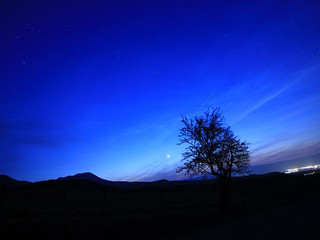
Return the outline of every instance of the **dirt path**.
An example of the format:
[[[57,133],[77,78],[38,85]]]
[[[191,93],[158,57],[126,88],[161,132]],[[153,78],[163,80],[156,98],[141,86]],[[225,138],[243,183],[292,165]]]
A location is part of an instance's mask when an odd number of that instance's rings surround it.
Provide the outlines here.
[[[242,217],[206,228],[196,230],[184,235],[176,236],[173,239],[236,239],[255,239],[259,240],[264,239],[310,239],[320,239],[320,195],[315,195],[317,196],[310,197],[272,209],[255,214]]]

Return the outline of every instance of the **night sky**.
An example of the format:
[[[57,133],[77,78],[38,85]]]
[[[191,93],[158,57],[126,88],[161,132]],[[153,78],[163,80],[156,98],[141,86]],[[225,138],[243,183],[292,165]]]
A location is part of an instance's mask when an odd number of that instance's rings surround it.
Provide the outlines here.
[[[252,165],[257,165],[309,156],[320,152],[320,1],[204,1],[200,0],[188,1],[118,1],[25,1],[3,0],[0,4],[0,173],[21,180],[35,181],[56,178],[81,172],[91,172],[108,180],[126,180],[149,181],[163,179],[182,179],[184,175],[176,175],[175,170],[181,162],[181,153],[185,146],[177,146],[182,115],[191,116],[202,113],[209,107],[221,107],[227,123],[241,139],[251,142]]]

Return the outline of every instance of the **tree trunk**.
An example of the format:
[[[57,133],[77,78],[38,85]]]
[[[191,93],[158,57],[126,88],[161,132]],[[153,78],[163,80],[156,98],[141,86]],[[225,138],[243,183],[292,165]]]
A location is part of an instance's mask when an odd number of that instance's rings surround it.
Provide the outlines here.
[[[229,196],[230,182],[228,178],[223,178],[225,179],[221,179],[221,197],[220,201],[221,206],[220,207],[222,211],[226,212],[228,211],[229,203]]]

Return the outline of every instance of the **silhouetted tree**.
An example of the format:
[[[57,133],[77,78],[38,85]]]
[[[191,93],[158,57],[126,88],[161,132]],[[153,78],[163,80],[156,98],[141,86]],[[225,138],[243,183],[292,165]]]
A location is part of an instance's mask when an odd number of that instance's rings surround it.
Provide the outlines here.
[[[248,142],[241,141],[237,138],[228,126],[225,126],[224,119],[219,108],[210,109],[201,116],[196,116],[190,119],[186,117],[182,117],[182,122],[185,126],[180,129],[179,139],[180,139],[179,145],[184,144],[188,145],[182,155],[183,157],[182,162],[185,164],[177,169],[178,174],[183,171],[191,177],[198,175],[213,175],[218,178],[221,186],[221,208],[227,211],[231,178],[233,174],[244,174],[248,172],[250,154]]]

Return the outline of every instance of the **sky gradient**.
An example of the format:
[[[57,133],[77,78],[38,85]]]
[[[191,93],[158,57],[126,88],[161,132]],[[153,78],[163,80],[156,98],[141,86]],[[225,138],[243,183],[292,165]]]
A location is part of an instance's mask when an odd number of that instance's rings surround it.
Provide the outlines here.
[[[105,179],[150,181],[164,178],[171,179],[182,179],[184,175],[175,175],[175,169],[180,163],[183,146],[177,146],[182,115],[192,116],[203,112],[209,107],[221,107],[227,123],[241,139],[251,143],[252,165],[263,164],[313,155],[320,152],[320,1],[113,1],[89,1],[1,1],[0,6],[0,173],[21,180],[35,181],[56,178],[81,172],[91,172]]]

